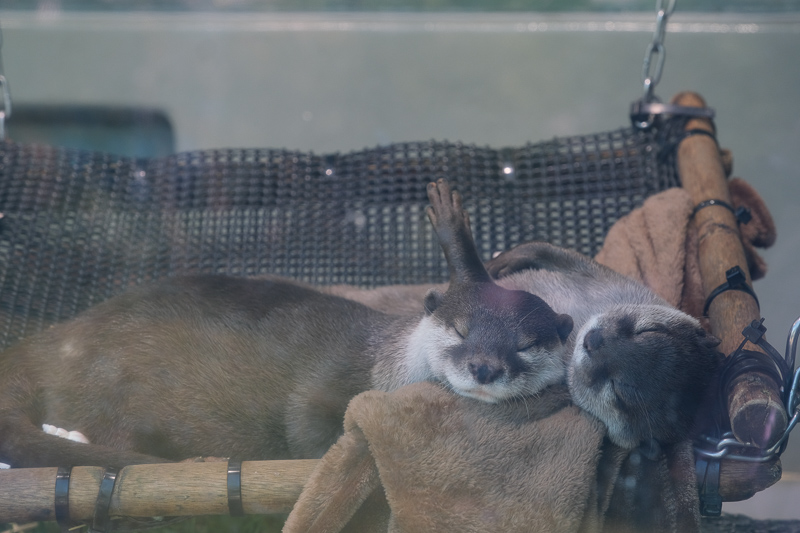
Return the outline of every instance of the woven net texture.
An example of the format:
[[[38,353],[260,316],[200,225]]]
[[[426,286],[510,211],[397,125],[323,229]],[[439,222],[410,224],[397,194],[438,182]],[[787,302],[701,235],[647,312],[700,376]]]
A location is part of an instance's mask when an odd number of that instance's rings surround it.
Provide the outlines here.
[[[544,240],[594,256],[610,226],[651,194],[679,184],[671,159],[658,156],[664,145],[656,131],[644,132],[630,128],[599,134],[564,138],[512,148],[496,149],[446,142],[404,143],[349,153],[328,155],[268,149],[204,150],[154,159],[135,159],[48,146],[0,142],[0,348],[114,295],[129,286],[163,277],[189,273],[219,273],[246,276],[274,273],[317,284],[349,284],[366,287],[400,283],[442,282],[447,278],[446,262],[425,215],[427,182],[446,176],[464,196],[479,252],[488,260],[492,253],[528,240]]]

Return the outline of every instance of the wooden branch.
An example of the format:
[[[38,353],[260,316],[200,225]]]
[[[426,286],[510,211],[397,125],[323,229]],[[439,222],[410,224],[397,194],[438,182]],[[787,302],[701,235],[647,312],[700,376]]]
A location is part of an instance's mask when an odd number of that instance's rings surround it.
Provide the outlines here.
[[[778,441],[787,427],[788,417],[780,397],[779,386],[770,378],[761,372],[751,372],[738,377],[730,384],[727,405],[733,433],[739,441],[766,448]],[[736,219],[730,211],[720,206],[709,206],[698,211],[692,222],[699,235],[699,261],[705,299],[717,287],[726,282],[725,272],[737,264],[745,274],[748,285],[752,283]],[[730,173],[730,155],[725,162],[713,138],[703,135],[693,135],[682,141],[677,150],[677,165],[683,188],[689,192],[695,205],[710,199],[718,199],[731,203],[725,172]],[[757,302],[746,292],[733,290],[721,293],[712,301],[708,313],[713,334],[721,339],[720,351],[728,355],[741,343],[743,329],[753,321],[761,318]],[[781,474],[780,459],[767,463],[738,463],[734,461],[722,461],[720,492],[724,501],[737,501],[745,499],[777,482]],[[685,92],[674,96],[673,103],[684,106],[705,107],[703,99],[695,93]],[[692,119],[687,123],[686,130],[699,129],[714,133],[714,127],[708,119]],[[749,349],[763,351],[758,347],[749,345]]]
[[[788,418],[781,400],[777,384],[763,373],[753,372],[738,378],[732,385],[728,401],[728,409],[734,434],[741,442],[754,444],[766,448],[777,442],[787,428]],[[748,285],[752,283],[736,219],[730,211],[720,206],[709,206],[698,211],[692,221],[699,234],[699,260],[705,297],[726,281],[725,272],[738,264],[744,271]],[[689,192],[695,205],[706,200],[717,199],[731,203],[721,155],[713,139],[704,135],[694,135],[685,139],[678,148],[677,164],[683,187]],[[746,292],[733,290],[722,293],[713,300],[709,309],[712,332],[723,341],[719,349],[728,355],[735,350],[742,339],[741,331],[754,320],[761,319],[757,302]],[[674,103],[684,106],[705,107],[703,99],[695,93],[680,93],[673,99]],[[691,119],[686,126],[687,130],[701,129],[713,133],[714,127],[708,119]]]
[[[757,493],[775,484],[781,478],[782,470],[780,459],[776,458],[771,461],[764,463],[756,463],[724,459],[720,463],[720,495],[724,502],[742,501],[750,498]]]
[[[227,485],[227,461],[203,463],[169,463],[153,465],[132,465],[124,468],[120,473],[113,493],[110,510],[110,516],[142,517],[228,514]],[[289,513],[318,460],[282,461],[254,461],[242,463],[242,502],[245,514]],[[54,494],[57,468],[26,468],[20,469],[0,470],[0,522],[55,521]],[[69,498],[70,518],[74,520],[88,520],[92,518],[98,492],[104,469],[100,467],[74,467],[71,474]]]

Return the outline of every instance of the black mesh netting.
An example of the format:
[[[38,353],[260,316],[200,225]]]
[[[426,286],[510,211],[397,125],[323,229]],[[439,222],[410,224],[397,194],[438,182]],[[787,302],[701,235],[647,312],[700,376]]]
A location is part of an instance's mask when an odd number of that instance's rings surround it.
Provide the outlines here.
[[[344,154],[321,155],[270,149],[239,149],[190,152],[157,159],[136,159],[44,146],[0,142],[0,348],[57,320],[65,319],[132,284],[181,273],[208,272],[250,276],[273,272],[318,284],[345,283],[366,286],[446,280],[446,264],[425,215],[427,182],[445,176],[464,194],[478,247],[484,257],[528,239],[545,240],[592,255],[599,249],[611,224],[653,193],[678,184],[673,165],[660,161],[656,133],[626,129],[607,133],[572,137],[507,149],[493,149],[448,142],[407,143]]]

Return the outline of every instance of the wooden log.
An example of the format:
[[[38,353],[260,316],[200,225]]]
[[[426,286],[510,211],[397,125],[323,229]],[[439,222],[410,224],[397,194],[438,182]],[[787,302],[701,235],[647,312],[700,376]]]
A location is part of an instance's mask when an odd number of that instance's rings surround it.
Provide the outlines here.
[[[214,514],[228,514],[227,483],[227,461],[203,463],[171,463],[152,465],[132,465],[124,468],[119,474],[111,500],[110,515],[133,517],[209,515]],[[289,513],[318,460],[294,460],[290,461],[254,461],[242,463],[241,477],[242,504],[245,514]],[[57,468],[27,468],[21,469],[0,470],[0,522],[55,521],[54,494]],[[93,515],[97,496],[104,469],[99,467],[74,467],[71,474],[69,498],[70,518],[74,520],[90,520]]]
[[[782,469],[780,459],[776,458],[766,463],[757,463],[725,459],[720,462],[720,495],[724,502],[742,501],[750,498],[757,493],[773,485],[781,479]]]
[[[742,442],[768,448],[780,439],[788,425],[788,417],[780,397],[779,386],[764,373],[751,372],[735,379],[730,385],[727,406],[733,433]],[[736,219],[728,209],[720,206],[709,206],[698,211],[692,222],[699,235],[699,258],[704,298],[726,281],[725,272],[738,264],[744,273],[748,284],[752,283]],[[730,172],[730,156],[723,158],[714,139],[704,135],[693,135],[682,141],[677,150],[677,165],[682,185],[690,194],[695,205],[707,200],[716,199],[731,203],[726,177]],[[733,352],[742,340],[741,331],[754,320],[761,319],[757,302],[746,292],[733,290],[721,293],[711,303],[708,313],[713,334],[721,339],[720,350],[727,355]],[[745,463],[723,459],[721,467],[720,491],[723,501],[737,501],[745,499],[777,482],[781,474],[780,459],[765,463]],[[684,106],[705,107],[705,101],[695,93],[685,92],[674,96],[673,103]],[[698,129],[714,133],[714,127],[709,119],[691,119],[686,126],[686,131]],[[749,349],[763,351],[758,347],[749,345]]]
[[[788,418],[781,400],[777,384],[763,373],[753,372],[738,378],[732,385],[728,401],[728,410],[734,435],[742,442],[766,448],[778,441],[787,427]],[[745,274],[748,285],[752,284],[736,219],[730,211],[721,206],[709,206],[698,211],[692,221],[699,234],[699,260],[705,298],[717,287],[726,282],[725,272],[732,267],[739,265]],[[678,147],[677,164],[683,187],[689,192],[695,204],[715,198],[731,203],[722,159],[718,147],[712,138],[704,135],[695,135],[687,138]],[[741,331],[754,320],[760,319],[760,312],[756,301],[746,292],[733,290],[722,293],[713,300],[708,313],[713,333],[722,340],[720,350],[727,355],[735,350],[742,340]],[[705,103],[699,95],[687,92],[678,94],[672,101],[683,106],[705,107]],[[706,119],[691,119],[685,130],[703,130],[714,133],[713,125]]]

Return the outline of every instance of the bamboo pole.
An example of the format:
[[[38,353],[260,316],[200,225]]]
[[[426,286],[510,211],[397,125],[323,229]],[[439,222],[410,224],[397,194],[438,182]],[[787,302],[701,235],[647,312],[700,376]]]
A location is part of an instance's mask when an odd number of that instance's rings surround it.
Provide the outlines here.
[[[119,473],[112,497],[109,514],[113,516],[140,517],[228,514],[227,483],[227,461],[203,463],[173,463],[127,466]],[[247,461],[242,463],[241,478],[242,503],[245,514],[289,513],[318,460],[281,461]],[[0,522],[55,521],[54,497],[56,468],[26,468],[20,469],[0,470]],[[69,497],[70,518],[77,521],[90,520],[93,515],[97,496],[104,469],[100,467],[74,467],[71,474]]]

